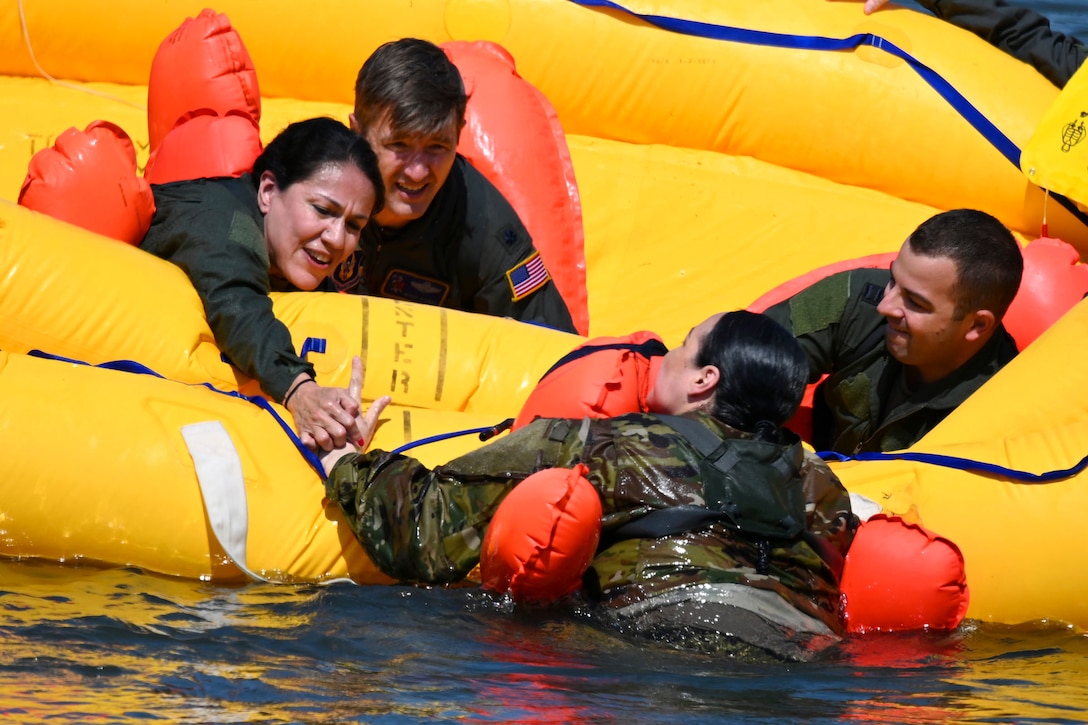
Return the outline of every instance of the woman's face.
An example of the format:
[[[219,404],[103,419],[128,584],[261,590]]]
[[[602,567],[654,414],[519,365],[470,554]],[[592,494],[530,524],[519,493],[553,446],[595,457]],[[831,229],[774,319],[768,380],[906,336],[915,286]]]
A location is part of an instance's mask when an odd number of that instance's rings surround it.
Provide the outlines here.
[[[299,290],[313,290],[356,249],[362,229],[368,222],[375,200],[375,190],[366,175],[351,162],[325,164],[309,177],[283,189],[277,187],[274,175],[266,170],[258,183],[258,205],[265,215],[264,229],[270,260],[270,274],[284,278]]]
[[[647,397],[647,403],[651,412],[663,414],[680,414],[700,407],[707,399],[707,383],[710,383],[708,394],[712,396],[717,379],[717,368],[710,366],[698,367],[695,361],[703,340],[721,317],[720,313],[711,317],[690,330],[683,343],[678,347],[672,348],[664,357],[654,384]],[[715,372],[713,380],[708,381],[708,367]]]

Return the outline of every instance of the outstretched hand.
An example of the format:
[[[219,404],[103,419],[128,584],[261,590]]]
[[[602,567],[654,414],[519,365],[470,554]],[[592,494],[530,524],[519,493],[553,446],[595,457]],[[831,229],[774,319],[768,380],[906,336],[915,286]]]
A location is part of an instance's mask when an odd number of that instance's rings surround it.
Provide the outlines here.
[[[321,455],[322,463],[326,473],[330,472],[337,462],[345,455],[352,452],[364,453],[372,441],[378,426],[380,415],[392,399],[388,396],[382,396],[373,402],[362,416],[357,414],[354,419],[353,437],[347,442]],[[362,385],[362,361],[357,355],[352,362],[352,373],[347,392],[356,401],[360,400]]]
[[[299,436],[303,444],[315,450],[328,450],[344,445],[350,438],[357,438],[359,433],[355,421],[360,411],[359,399],[350,395],[347,389],[321,386],[307,377],[295,384],[288,401],[288,410],[292,413]]]

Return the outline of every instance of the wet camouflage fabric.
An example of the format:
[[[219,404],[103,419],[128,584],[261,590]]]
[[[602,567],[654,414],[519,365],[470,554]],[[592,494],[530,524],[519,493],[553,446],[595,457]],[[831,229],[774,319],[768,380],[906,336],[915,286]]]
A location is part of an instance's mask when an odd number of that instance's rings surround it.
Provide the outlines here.
[[[600,493],[604,516],[603,540],[617,527],[656,508],[704,504],[699,473],[701,453],[654,415],[636,413],[604,420],[541,419],[493,443],[432,470],[410,458],[379,451],[343,458],[326,481],[328,497],[341,507],[360,542],[384,572],[403,581],[446,583],[461,579],[477,564],[487,524],[506,494],[524,478],[545,468],[583,463],[590,469],[587,477]],[[733,582],[777,592],[802,611],[841,633],[837,576],[804,540],[772,542],[764,553],[768,573],[758,574],[760,543],[716,523],[707,529],[662,538],[621,541],[599,552],[592,564],[602,603],[617,608],[692,582]],[[801,468],[809,530],[843,556],[847,552],[856,525],[845,489],[822,461],[807,453]],[[704,414],[690,414],[722,438],[740,438],[744,435]]]
[[[886,349],[885,335],[886,319],[876,310],[891,275],[887,269],[861,269],[834,274],[818,281],[763,313],[790,330],[801,344],[810,360],[810,383],[827,374],[814,399],[813,422],[813,443],[817,450],[830,450],[849,455],[864,451],[890,451],[903,449],[915,444],[1016,355],[1015,343],[1002,326],[976,355],[948,377],[910,392],[905,391],[903,366]]]

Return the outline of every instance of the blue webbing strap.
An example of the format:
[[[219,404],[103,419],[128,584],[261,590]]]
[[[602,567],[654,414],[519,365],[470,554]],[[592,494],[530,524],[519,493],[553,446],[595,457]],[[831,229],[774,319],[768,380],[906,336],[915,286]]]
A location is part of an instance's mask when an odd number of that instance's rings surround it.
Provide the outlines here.
[[[822,459],[842,462],[856,461],[904,460],[924,463],[973,473],[984,474],[1005,478],[1018,483],[1049,483],[1071,477],[1088,468],[1088,455],[1070,468],[1037,474],[965,458],[936,454],[917,452],[888,453],[880,452],[864,452],[850,456],[831,451],[822,451],[817,453]]]
[[[669,351],[662,341],[656,339],[652,339],[641,343],[629,343],[585,344],[562,357],[555,363],[541,377],[541,381],[562,366],[601,351],[619,350],[630,351],[647,359],[658,356],[663,356]]]
[[[481,435],[481,440],[487,440],[483,436],[488,435],[489,438],[494,435],[498,426],[488,426],[434,435],[408,442],[391,451],[391,454],[397,455],[419,446],[466,435],[477,434]]]
[[[200,385],[220,394],[245,400],[261,408],[271,414],[309,465],[317,471],[323,481],[327,478],[320,460],[316,454],[303,444],[291,426],[287,424],[263,396],[247,396],[235,391],[220,390],[209,383],[201,383]],[[130,360],[111,361],[95,365],[82,361],[48,353],[38,350],[30,350],[27,355],[33,357],[136,374],[144,374],[163,379],[169,379],[144,365]]]
[[[888,40],[872,34],[863,33],[840,39],[817,36],[793,35],[719,25],[665,16],[637,13],[611,0],[569,0],[574,3],[586,7],[602,7],[622,12],[669,31],[691,36],[723,41],[790,49],[802,49],[820,51],[848,51],[866,45],[880,49],[904,61],[943,98],[997,150],[1011,163],[1019,169],[1021,150],[1000,130],[947,81],[935,71]],[[1081,212],[1074,203],[1062,195],[1050,192],[1050,196],[1088,227],[1088,216]]]

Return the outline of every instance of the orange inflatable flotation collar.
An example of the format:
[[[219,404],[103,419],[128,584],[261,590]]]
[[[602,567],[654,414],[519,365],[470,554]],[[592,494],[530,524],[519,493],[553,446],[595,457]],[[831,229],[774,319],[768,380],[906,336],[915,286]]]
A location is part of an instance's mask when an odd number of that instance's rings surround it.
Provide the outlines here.
[[[500,593],[509,593],[516,601],[546,603],[554,601],[577,590],[581,585],[583,575],[594,555],[600,538],[602,509],[598,493],[585,476],[588,470],[582,463],[572,469],[556,468],[546,469],[529,476],[511,491],[498,507],[485,535],[481,552],[480,570],[483,587]]]
[[[624,337],[601,337],[588,341],[555,363],[535,387],[515,420],[513,428],[517,429],[538,417],[561,418],[600,418],[647,410],[646,399],[667,348],[655,333],[640,331]]]

